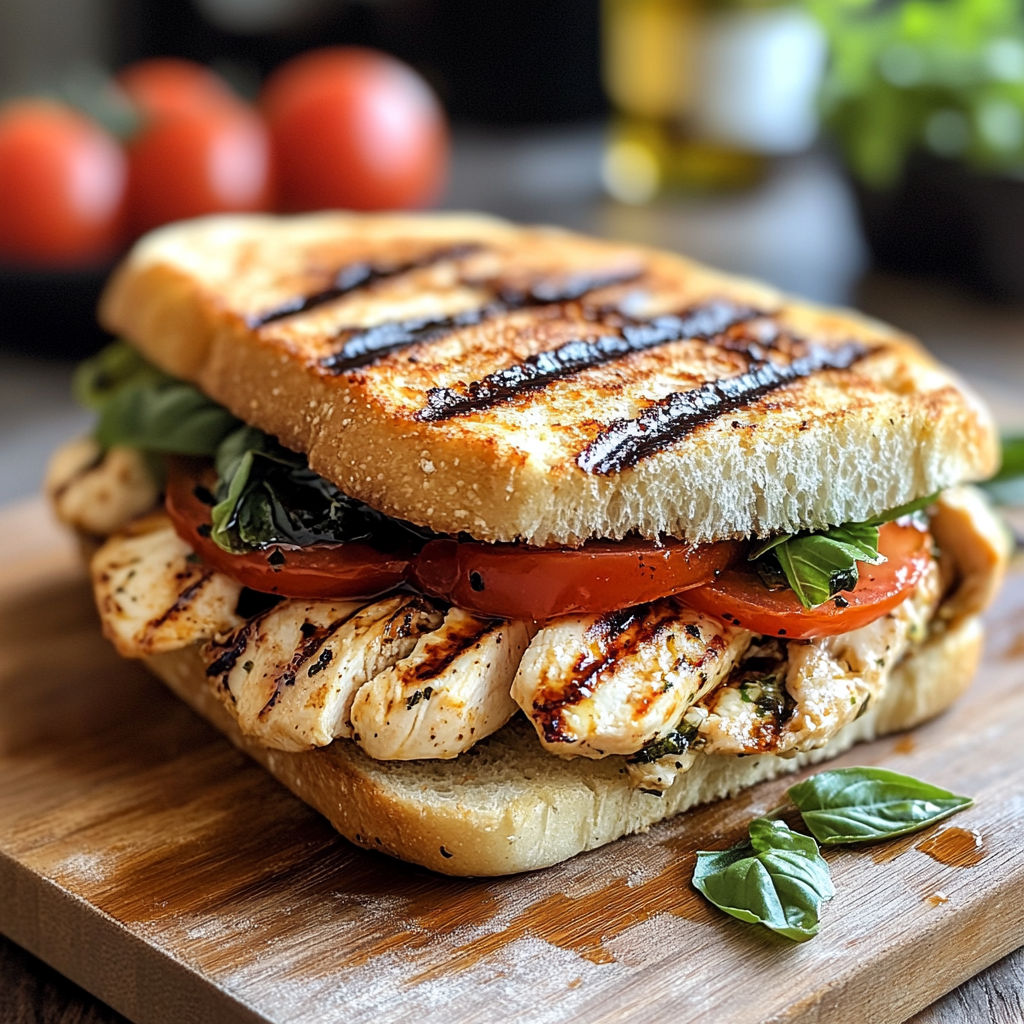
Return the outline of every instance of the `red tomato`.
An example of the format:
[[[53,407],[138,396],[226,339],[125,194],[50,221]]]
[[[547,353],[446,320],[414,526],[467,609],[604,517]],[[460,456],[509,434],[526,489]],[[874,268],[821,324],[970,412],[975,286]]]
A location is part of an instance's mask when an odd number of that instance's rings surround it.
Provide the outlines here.
[[[193,493],[201,477],[185,463],[173,463],[169,475],[166,506],[178,533],[208,563],[251,589],[290,597],[313,598],[373,597],[410,579],[428,594],[443,598],[466,610],[499,617],[544,620],[567,614],[611,611],[652,600],[702,584],[740,555],[744,547],[735,541],[695,547],[676,541],[660,546],[644,541],[588,543],[579,549],[538,549],[515,545],[439,540],[430,542],[419,552],[382,553],[365,544],[321,544],[303,548],[282,546],[243,555],[228,554],[209,539],[210,510]],[[284,560],[275,566],[268,557]]]
[[[139,61],[121,70],[116,77],[117,83],[141,113],[147,118],[208,110],[224,104],[239,104],[236,96],[219,76],[202,65],[183,59],[164,57]]]
[[[429,86],[412,68],[385,54],[362,48],[333,48],[310,52],[287,63],[270,77],[260,100],[271,130],[283,209],[295,211],[337,207],[367,210],[426,206],[437,199],[444,185],[448,155],[448,133],[443,109]]]
[[[16,263],[52,266],[72,266],[97,262],[113,253],[118,236],[125,181],[125,160],[118,143],[100,127],[71,109],[47,101],[25,100],[10,104],[0,112],[0,259]]]
[[[649,541],[592,541],[577,549],[543,549],[515,545],[439,540],[428,543],[415,561],[412,580],[426,593],[442,597],[461,608],[485,615],[543,621],[563,615],[614,611],[661,598],[703,584],[741,555],[742,546],[734,541],[695,547],[676,540],[659,545]]]
[[[254,113],[241,106],[163,115],[142,128],[128,146],[129,164],[127,214],[130,228],[138,234],[171,221],[220,212],[259,211],[269,209],[271,188],[268,137],[261,121]]]
[[[404,581],[409,569],[411,552],[383,554],[367,544],[321,544],[308,547],[272,546],[266,550],[239,555],[226,552],[209,539],[210,508],[195,496],[194,489],[200,477],[174,463],[170,467],[165,505],[177,532],[207,563],[243,585],[261,592],[297,598],[331,598],[372,597],[392,589]]]
[[[879,550],[888,560],[880,565],[860,564],[858,583],[853,591],[843,593],[812,610],[805,610],[792,590],[769,590],[751,566],[728,570],[704,586],[688,591],[683,599],[687,605],[720,619],[766,635],[800,639],[850,632],[879,618],[902,602],[921,579],[931,560],[931,542],[929,534],[914,527],[890,523],[880,527]]]

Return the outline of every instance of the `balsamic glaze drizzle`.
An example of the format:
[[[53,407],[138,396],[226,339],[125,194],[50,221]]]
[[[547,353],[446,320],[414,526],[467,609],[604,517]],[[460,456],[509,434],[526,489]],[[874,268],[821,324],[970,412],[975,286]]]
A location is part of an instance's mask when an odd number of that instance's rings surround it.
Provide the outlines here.
[[[476,244],[464,244],[436,250],[406,263],[381,265],[365,261],[356,262],[340,269],[328,288],[308,295],[294,297],[266,312],[248,317],[247,324],[251,329],[257,329],[273,322],[302,313],[379,281],[421,269],[443,261],[459,259],[480,250],[481,246]]]
[[[419,420],[435,421],[491,407],[508,401],[526,392],[542,388],[551,382],[590,368],[670,342],[689,339],[707,341],[736,325],[759,316],[757,311],[722,301],[714,301],[694,308],[680,315],[663,315],[646,322],[635,322],[621,327],[617,334],[587,339],[573,339],[553,349],[540,352],[519,363],[470,383],[463,390],[441,387],[430,388],[427,395],[427,406],[416,415]]]
[[[450,316],[417,318],[404,321],[392,321],[365,329],[350,329],[340,332],[341,346],[338,351],[320,360],[319,366],[335,375],[365,366],[384,356],[419,343],[428,343],[439,340],[463,328],[474,326],[519,310],[574,301],[597,289],[629,282],[641,275],[636,269],[603,273],[578,273],[561,280],[541,280],[525,288],[492,285],[495,297],[485,305]]]
[[[607,475],[629,467],[687,434],[729,412],[751,404],[765,395],[795,381],[827,369],[847,369],[872,351],[858,342],[848,342],[836,348],[811,347],[806,354],[785,365],[767,361],[756,361],[741,375],[708,382],[693,390],[673,393],[643,410],[637,417],[619,419],[605,426],[577,457],[577,466],[589,473]]]

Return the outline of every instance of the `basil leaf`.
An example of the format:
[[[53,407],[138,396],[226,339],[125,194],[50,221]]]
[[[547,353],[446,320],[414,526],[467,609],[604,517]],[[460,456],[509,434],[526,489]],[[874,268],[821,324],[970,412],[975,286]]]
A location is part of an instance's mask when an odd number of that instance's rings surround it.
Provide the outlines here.
[[[927,508],[935,502],[938,497],[939,491],[904,504],[881,514],[867,521],[865,525],[879,526],[923,510]]]
[[[852,767],[822,772],[790,788],[787,795],[799,809],[808,828],[819,841],[828,845],[878,841],[918,831],[971,805],[974,801],[911,777],[880,768]]]
[[[996,483],[1012,479],[1017,477],[1024,476],[1024,435],[1015,437],[1004,437],[1001,442],[1002,448],[1002,459],[1000,469],[989,482]]]
[[[748,560],[759,561],[757,568],[766,585],[778,575],[774,570],[775,561],[786,581],[806,609],[818,607],[840,592],[853,590],[859,579],[858,563],[879,564],[886,560],[878,551],[879,527],[883,524],[927,508],[937,497],[933,494],[900,506],[864,522],[846,524],[823,531],[779,535],[760,544],[748,555]]]
[[[175,383],[174,379],[148,362],[136,349],[121,341],[114,341],[94,356],[80,363],[75,372],[72,385],[74,395],[79,403],[90,409],[100,410],[117,390],[128,384],[150,384],[157,385]]]
[[[280,445],[275,439],[253,427],[243,426],[226,437],[217,449],[215,462],[218,474],[212,518],[211,539],[227,552],[244,553],[277,544],[304,546],[320,542],[369,542],[382,551],[393,550],[423,537],[423,532],[386,516],[349,497],[309,468],[305,457]]]
[[[829,870],[813,839],[792,831],[781,821],[757,818],[749,826],[750,840],[726,851],[698,851],[693,885],[715,906],[740,920],[763,924],[770,929],[795,941],[805,941],[817,934],[820,905],[834,896]]]
[[[237,426],[238,420],[225,409],[207,398],[193,386],[180,382],[160,383],[132,381],[121,385],[100,405],[95,437],[103,448],[123,445],[150,452],[190,455],[212,455],[226,435]]]
[[[103,448],[124,445],[148,453],[195,455],[212,455],[226,435],[236,428],[239,421],[219,405],[207,398],[193,386],[173,378],[151,364],[136,350],[123,342],[114,342],[78,366],[73,383],[74,393],[82,404],[97,411],[98,415],[95,437]]]
[[[996,504],[1007,505],[1015,505],[1024,504],[1024,436],[1018,437],[1003,437],[1002,442],[1002,463],[999,472],[990,480],[981,485]]]
[[[845,528],[830,532],[791,537],[773,550],[789,585],[804,607],[809,609],[819,606],[841,591],[853,589],[858,579],[857,561],[879,562],[880,558],[877,551],[877,527],[867,528],[874,531],[874,544],[869,546],[865,536],[865,528],[858,526],[858,533]]]

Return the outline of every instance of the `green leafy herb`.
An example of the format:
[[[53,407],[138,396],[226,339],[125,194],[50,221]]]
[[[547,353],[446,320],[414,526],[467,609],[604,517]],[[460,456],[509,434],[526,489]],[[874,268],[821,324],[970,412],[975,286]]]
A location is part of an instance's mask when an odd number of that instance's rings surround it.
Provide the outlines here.
[[[878,551],[879,526],[922,510],[935,501],[935,495],[930,495],[898,507],[864,522],[847,524],[824,531],[779,535],[755,547],[748,558],[758,563],[758,571],[769,587],[783,577],[806,609],[816,608],[843,591],[853,590],[859,578],[858,563],[880,564],[886,560]]]
[[[715,906],[740,920],[763,924],[771,930],[796,941],[805,941],[817,934],[820,905],[834,896],[829,870],[813,838],[794,832],[782,821],[757,818],[749,825],[749,841],[725,851],[698,851],[693,885]]]
[[[683,723],[679,729],[670,732],[649,744],[631,756],[628,760],[632,763],[651,763],[668,756],[685,754],[690,748],[697,736],[697,726]]]
[[[993,478],[982,485],[995,503],[1003,505],[1024,505],[1024,436],[1002,438],[1002,461],[1000,470]]]
[[[238,426],[239,421],[225,409],[205,396],[193,386],[171,377],[148,362],[135,350],[122,342],[115,342],[81,365],[75,374],[74,389],[79,400],[99,414],[94,436],[104,449],[120,444],[150,453],[170,453],[184,455],[214,455],[221,441]]]
[[[175,383],[174,379],[148,362],[137,350],[123,342],[117,341],[106,346],[97,354],[79,364],[73,378],[73,391],[77,400],[88,409],[100,410],[121,386],[149,384],[157,385]]]
[[[1024,58],[1024,10],[1018,0],[808,0],[809,9],[821,22],[831,43],[829,67],[820,100],[823,112],[855,175],[871,187],[882,188],[895,184],[910,153],[924,150],[944,159],[958,159],[984,170],[1016,174],[1024,167],[1024,142],[1019,121],[1024,109],[1024,79],[1019,71]]]
[[[150,452],[185,455],[213,455],[226,435],[237,427],[238,420],[222,407],[211,401],[191,385],[177,382],[163,385],[130,383],[119,388],[100,409],[95,435],[103,448],[124,445]]]
[[[973,801],[908,776],[880,768],[852,767],[819,773],[789,789],[788,796],[799,809],[808,828],[821,843],[829,845],[879,841],[918,831],[971,805]]]
[[[347,496],[310,469],[304,457],[280,445],[273,437],[246,425],[231,433],[219,446],[215,455],[218,478],[212,515],[211,539],[227,552],[240,553],[261,549],[274,544],[307,545],[319,542],[352,542],[371,541],[382,550],[392,550],[420,534],[413,528],[390,518]]]

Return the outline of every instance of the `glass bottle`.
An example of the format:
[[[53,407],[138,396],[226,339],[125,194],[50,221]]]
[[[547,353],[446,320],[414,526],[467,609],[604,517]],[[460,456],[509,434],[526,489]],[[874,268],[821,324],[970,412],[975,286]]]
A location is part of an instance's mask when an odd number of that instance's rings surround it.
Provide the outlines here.
[[[614,112],[603,171],[607,191],[624,202],[642,203],[666,187],[713,189],[746,186],[758,180],[771,156],[799,151],[813,142],[817,129],[815,100],[827,53],[824,34],[802,5],[791,0],[603,0],[603,75]]]

